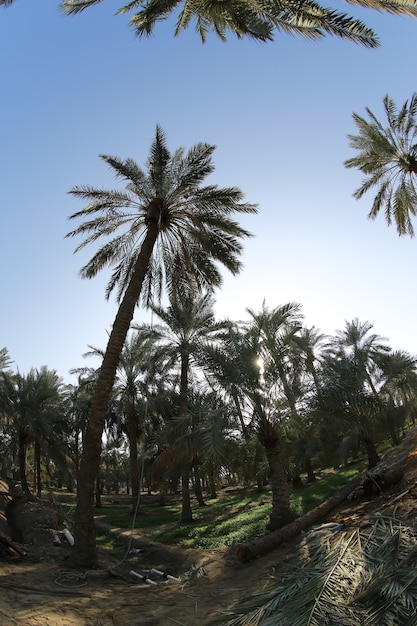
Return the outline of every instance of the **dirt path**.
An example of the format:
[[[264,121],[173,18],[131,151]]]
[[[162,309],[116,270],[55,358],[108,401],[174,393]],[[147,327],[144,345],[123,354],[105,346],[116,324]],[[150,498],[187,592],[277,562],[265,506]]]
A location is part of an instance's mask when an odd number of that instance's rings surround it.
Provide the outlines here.
[[[0,625],[43,626],[105,626],[109,625],[124,626],[138,625],[145,626],[166,626],[176,624],[192,626],[209,624],[226,610],[234,600],[265,586],[272,581],[273,569],[277,561],[276,553],[252,564],[242,565],[226,551],[184,551],[179,549],[167,556],[165,548],[150,544],[148,549],[143,547],[143,542],[139,542],[142,547],[142,553],[130,557],[121,564],[103,563],[100,569],[86,573],[85,579],[76,579],[73,584],[68,577],[76,572],[65,570],[65,559],[53,559],[51,553],[40,563],[24,562],[0,565]],[[180,583],[160,579],[156,585],[148,585],[128,575],[130,571],[145,572],[152,567],[165,568],[181,577]],[[295,546],[287,546],[280,551],[279,559],[284,566],[293,558]],[[174,567],[182,557],[183,564],[192,565],[186,569]]]

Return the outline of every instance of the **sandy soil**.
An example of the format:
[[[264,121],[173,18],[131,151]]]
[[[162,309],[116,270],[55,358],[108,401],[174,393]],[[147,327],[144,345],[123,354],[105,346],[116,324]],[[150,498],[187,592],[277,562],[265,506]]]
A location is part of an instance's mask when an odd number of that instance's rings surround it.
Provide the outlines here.
[[[272,584],[275,574],[287,571],[309,555],[305,545],[309,534],[298,537],[271,553],[248,564],[239,563],[233,550],[198,551],[166,546],[150,542],[136,531],[133,536],[125,531],[126,552],[119,562],[112,561],[103,552],[99,569],[86,572],[76,572],[67,566],[72,548],[64,541],[57,547],[39,530],[40,540],[36,542],[36,529],[32,522],[32,544],[25,544],[27,554],[13,563],[0,558],[0,625],[41,626],[170,626],[175,625],[192,626],[209,625],[226,613],[228,608],[237,600]],[[368,502],[347,502],[332,513],[323,523],[333,521],[344,523],[346,528],[369,525],[374,515],[379,512],[409,521],[416,517],[417,475],[417,431],[413,431],[399,446],[388,453],[384,461],[395,463],[403,459],[406,463],[406,471],[401,482]],[[129,575],[131,570],[145,574],[152,568],[167,571],[180,579],[180,583],[162,579],[152,586]]]

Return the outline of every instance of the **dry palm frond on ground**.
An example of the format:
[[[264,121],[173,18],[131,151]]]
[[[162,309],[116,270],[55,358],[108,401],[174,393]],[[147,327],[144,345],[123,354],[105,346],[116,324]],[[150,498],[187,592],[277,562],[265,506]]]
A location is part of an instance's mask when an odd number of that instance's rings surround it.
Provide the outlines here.
[[[278,579],[272,589],[252,596],[235,606],[219,623],[229,626],[321,626],[397,626],[416,626],[417,619],[417,527],[404,524],[395,519],[379,517],[368,530],[358,530],[340,535],[337,540],[320,545],[305,565]]]

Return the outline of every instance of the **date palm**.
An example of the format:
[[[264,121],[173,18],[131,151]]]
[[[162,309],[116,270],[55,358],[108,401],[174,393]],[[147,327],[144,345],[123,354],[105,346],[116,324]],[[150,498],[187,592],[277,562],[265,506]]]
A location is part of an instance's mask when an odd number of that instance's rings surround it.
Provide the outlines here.
[[[381,396],[380,363],[390,352],[390,348],[384,342],[383,338],[372,332],[373,326],[368,322],[362,323],[356,318],[350,322],[346,322],[344,330],[337,331],[335,336],[328,343],[322,363],[322,387],[317,398],[321,416],[327,415],[331,420],[338,419],[340,424],[348,428],[354,425],[367,450],[369,467],[374,466],[379,460],[374,441],[374,431],[381,426],[381,418],[385,409],[385,404]]]
[[[220,286],[222,281],[219,264],[223,265],[233,274],[237,274],[241,267],[242,239],[251,235],[232,218],[235,213],[256,213],[256,205],[243,202],[243,193],[235,187],[219,188],[214,185],[201,185],[206,177],[214,171],[212,156],[215,146],[200,142],[185,153],[183,148],[177,149],[173,154],[169,152],[164,132],[157,126],[146,169],[141,169],[134,160],[102,155],[102,159],[111,167],[117,179],[126,182],[125,190],[107,190],[86,186],[74,187],[70,193],[89,204],[69,218],[85,220],[76,229],[67,234],[71,237],[81,235],[85,238],[76,250],[104,239],[104,243],[81,270],[82,278],[93,278],[108,265],[114,268],[106,292],[107,299],[116,289],[119,306],[100,369],[85,435],[80,467],[82,480],[79,484],[74,533],[75,538],[74,563],[92,567],[97,560],[94,520],[94,487],[99,468],[102,432],[117,368],[136,305],[141,297],[147,305],[159,298],[165,286],[168,293],[194,290],[195,292]]]
[[[204,0],[149,0],[145,3],[141,0],[132,0],[119,9],[118,13],[135,11],[131,19],[131,25],[138,36],[148,36],[153,33],[156,23],[167,18],[174,11],[178,10],[174,34],[177,35],[193,22],[203,42],[205,41],[208,33],[212,31],[225,41],[227,32],[232,32],[239,38],[248,36],[261,41],[273,40],[275,31],[299,35],[312,39],[319,39],[329,35],[335,35],[369,47],[378,46],[378,40],[374,32],[359,20],[349,16],[345,13],[326,8],[313,0],[294,2],[290,0],[233,0],[208,2]],[[350,3],[392,13],[402,13],[415,16],[417,12],[416,0],[348,0]],[[63,0],[61,4],[63,11],[68,14],[76,14],[93,5],[100,3],[104,0]]]
[[[335,337],[330,340],[327,347],[329,352],[337,356],[345,356],[351,361],[357,374],[358,385],[363,387],[367,385],[375,398],[378,398],[378,391],[376,388],[376,380],[375,371],[378,367],[378,363],[381,357],[390,353],[392,349],[385,342],[384,338],[372,332],[373,325],[367,321],[361,323],[357,317],[350,322],[346,321],[344,329],[336,331]]]
[[[315,40],[320,39],[328,35],[334,35],[372,48],[379,45],[377,35],[361,21],[344,13],[329,9],[312,0],[303,0],[297,3],[290,0],[235,0],[206,2],[205,0],[183,0],[183,7],[181,0],[149,0],[145,3],[141,0],[133,0],[119,9],[118,13],[125,13],[140,8],[131,18],[131,23],[138,37],[152,35],[156,23],[165,19],[175,10],[179,9],[174,34],[177,35],[193,22],[203,42],[211,30],[225,42],[227,33],[232,32],[239,38],[250,37],[263,42],[273,40],[275,31],[299,35]],[[416,0],[346,0],[351,4],[386,12],[393,14],[417,15],[417,7]],[[64,13],[70,15],[79,13],[89,7],[103,2],[103,0],[62,0],[60,5]],[[9,7],[15,0],[0,0],[0,6]]]
[[[0,411],[8,418],[8,430],[17,443],[19,463],[19,472],[22,489],[28,498],[32,498],[32,494],[27,477],[27,453],[30,447],[34,449],[35,476],[37,493],[40,497],[41,485],[40,480],[41,452],[46,452],[56,460],[63,463],[63,439],[62,435],[65,429],[65,419],[64,396],[62,390],[62,382],[55,370],[49,370],[44,366],[39,370],[32,368],[26,376],[19,373],[14,374],[6,372],[2,372],[2,384],[0,388]]]
[[[178,370],[178,416],[183,422],[188,424],[191,381],[195,370],[199,367],[201,355],[207,346],[218,337],[220,332],[229,324],[221,322],[216,322],[214,314],[214,301],[210,293],[195,297],[192,292],[178,297],[175,293],[171,299],[169,307],[152,306],[152,310],[162,323],[138,327],[138,337],[156,342],[156,348],[174,370]],[[192,521],[192,514],[189,491],[189,481],[191,470],[197,463],[197,453],[182,454],[183,459],[181,480],[182,486],[182,500],[181,523],[187,523]],[[182,438],[185,438],[184,432]]]
[[[299,387],[298,366],[294,359],[296,342],[302,327],[302,316],[299,303],[288,303],[270,310],[263,301],[261,312],[256,313],[250,309],[246,309],[250,316],[249,333],[254,337],[258,347],[257,354],[261,364],[260,381],[263,399],[262,408],[258,414],[258,437],[265,449],[271,474],[272,508],[267,528],[271,531],[276,530],[292,520],[293,514],[289,506],[289,492],[284,469],[282,449],[283,435],[281,426],[282,408],[286,407],[291,420],[299,421],[298,406]]]
[[[414,235],[412,220],[417,210],[417,92],[398,109],[393,100],[387,95],[383,101],[387,125],[383,125],[367,107],[368,120],[353,112],[353,118],[358,128],[358,135],[348,135],[350,146],[357,151],[357,155],[345,161],[346,168],[358,168],[366,177],[359,188],[353,194],[356,199],[360,199],[368,191],[374,187],[377,191],[368,217],[374,220],[382,209],[388,226],[395,223],[399,235]]]
[[[138,457],[139,414],[143,399],[145,368],[148,363],[150,348],[149,342],[140,341],[138,336],[134,334],[126,339],[120,358],[113,387],[112,413],[116,416],[118,430],[125,432],[129,445],[129,456],[130,478],[132,490],[132,499],[133,511],[137,508],[140,497],[140,471]],[[104,357],[104,351],[89,345],[90,350],[84,356]]]

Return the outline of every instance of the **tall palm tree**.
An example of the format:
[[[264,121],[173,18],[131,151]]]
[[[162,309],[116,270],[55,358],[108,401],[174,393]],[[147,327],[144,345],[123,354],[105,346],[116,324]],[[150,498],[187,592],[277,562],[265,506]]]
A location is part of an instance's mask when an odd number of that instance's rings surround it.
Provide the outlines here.
[[[259,441],[265,450],[271,479],[272,507],[268,529],[273,530],[284,525],[293,518],[289,503],[289,492],[283,457],[283,433],[280,427],[281,411],[284,399],[291,413],[296,411],[296,402],[289,358],[292,342],[301,327],[299,305],[293,304],[284,305],[270,311],[264,302],[261,310],[258,314],[248,309],[251,320],[240,328],[232,327],[223,338],[224,344],[211,349],[205,362],[208,377],[214,379],[234,401],[245,438],[248,444],[247,416],[251,416],[251,421],[255,425]]]
[[[156,340],[168,363],[179,369],[179,417],[185,418],[189,412],[190,378],[193,374],[192,366],[198,364],[198,357],[208,343],[216,338],[221,330],[225,327],[224,323],[215,321],[213,306],[214,302],[210,293],[196,297],[191,293],[179,296],[173,293],[169,308],[153,305],[152,310],[163,323],[149,326],[143,326],[138,329],[139,336]],[[181,523],[192,522],[192,514],[189,491],[189,480],[192,467],[196,465],[195,455],[191,454],[189,459],[185,460],[182,467],[182,502]]]
[[[369,322],[362,323],[356,318],[350,322],[346,322],[345,329],[337,331],[335,336],[328,343],[322,362],[322,386],[317,396],[318,412],[324,417],[324,421],[339,419],[341,424],[354,424],[367,450],[369,467],[375,466],[379,459],[374,442],[374,432],[384,413],[384,401],[380,393],[381,383],[380,362],[390,352],[390,348],[384,342],[383,338],[371,331],[373,327]]]
[[[221,286],[222,279],[218,264],[225,266],[232,274],[237,274],[241,267],[242,239],[251,235],[233,219],[233,213],[256,213],[256,205],[242,202],[243,193],[235,187],[219,188],[214,185],[201,186],[204,180],[214,170],[212,155],[215,147],[205,143],[198,143],[185,154],[183,147],[170,154],[163,130],[157,126],[146,169],[141,169],[134,160],[102,155],[102,159],[111,167],[117,178],[127,183],[125,190],[104,190],[86,186],[76,187],[70,192],[76,197],[89,202],[85,208],[72,215],[70,219],[82,218],[87,220],[66,236],[84,235],[84,239],[77,250],[104,238],[105,242],[81,270],[81,277],[93,279],[106,265],[114,268],[105,294],[108,298],[116,287],[119,306],[100,369],[85,436],[80,466],[82,480],[79,484],[74,533],[75,540],[74,563],[90,567],[97,563],[94,520],[94,486],[98,473],[103,427],[117,368],[136,305],[141,297],[147,305],[160,296],[164,285],[170,294],[175,287],[177,292],[185,289],[198,291]]]
[[[398,109],[393,100],[387,95],[383,101],[387,125],[383,125],[367,107],[368,120],[353,112],[353,118],[358,128],[358,135],[348,135],[350,146],[357,151],[357,155],[345,161],[346,168],[358,168],[366,177],[359,188],[352,195],[359,200],[370,188],[376,188],[376,194],[368,217],[374,220],[382,209],[388,226],[395,223],[399,235],[415,235],[411,217],[416,215],[417,207],[417,92]]]
[[[289,506],[289,491],[284,470],[283,455],[283,431],[280,423],[284,410],[288,407],[288,419],[299,421],[298,405],[299,391],[299,365],[296,347],[296,340],[302,328],[302,317],[299,303],[289,303],[269,310],[264,301],[260,313],[247,309],[251,317],[249,325],[249,333],[256,338],[258,356],[261,365],[260,378],[263,399],[262,408],[258,416],[258,437],[265,449],[271,474],[272,506],[268,530],[276,530],[292,519],[293,515]]]

